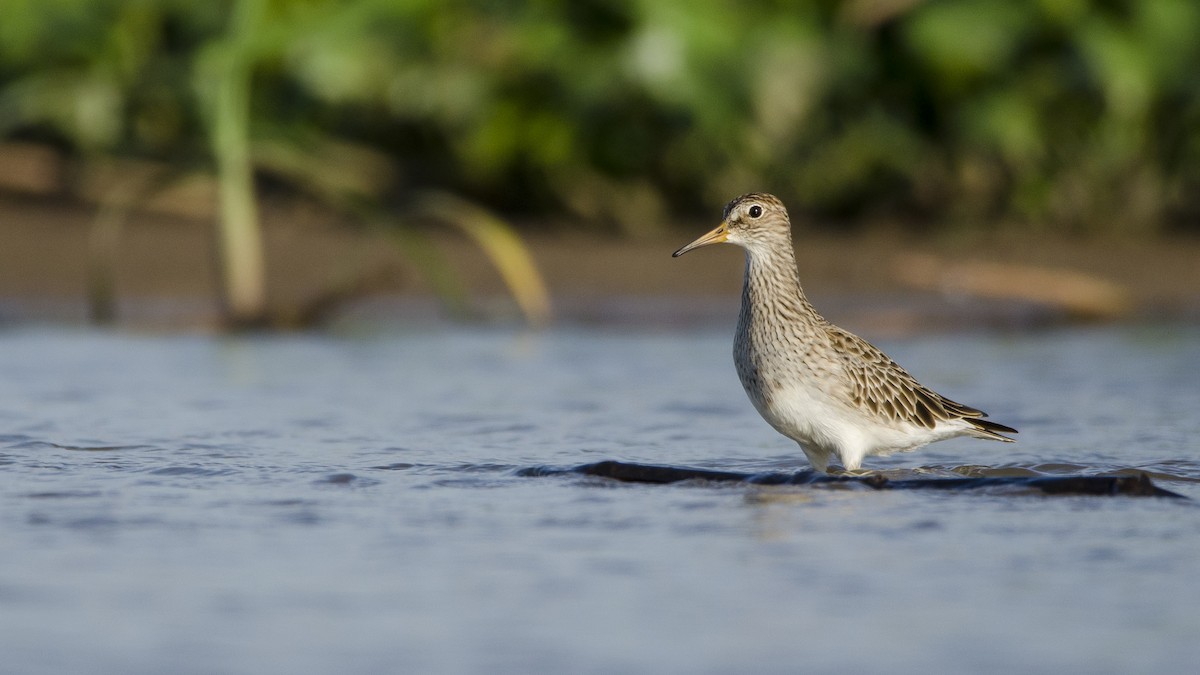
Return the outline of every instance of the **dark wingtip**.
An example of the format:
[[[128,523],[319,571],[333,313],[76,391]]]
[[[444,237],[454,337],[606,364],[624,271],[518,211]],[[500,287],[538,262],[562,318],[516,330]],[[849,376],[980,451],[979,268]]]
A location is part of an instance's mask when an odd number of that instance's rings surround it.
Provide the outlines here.
[[[1015,439],[1008,438],[1001,434],[1015,434],[1019,433],[1017,429],[1002,424],[979,418],[969,420],[973,426],[986,433],[991,437],[997,440],[1001,440],[1007,442],[1015,442]]]

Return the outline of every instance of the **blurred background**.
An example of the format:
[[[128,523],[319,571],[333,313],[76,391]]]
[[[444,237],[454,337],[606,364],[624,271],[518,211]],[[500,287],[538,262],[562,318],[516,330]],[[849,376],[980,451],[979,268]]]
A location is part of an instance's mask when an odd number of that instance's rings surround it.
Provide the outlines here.
[[[949,443],[867,465],[899,480],[1124,475],[1200,498],[1200,1],[1162,0],[0,0],[0,542],[0,673],[219,673],[796,672],[798,663],[818,672],[1191,672],[1200,660],[1200,522],[1184,500],[1028,496],[1016,489],[881,491],[765,487],[621,488],[557,470],[603,459],[768,474],[804,469],[796,447],[761,420],[738,387],[729,354],[743,271],[741,250],[715,246],[672,260],[670,253],[715,226],[728,199],[767,190],[788,204],[805,292],[825,317],[881,345],[924,382],[1021,430],[1019,444]]]
[[[410,0],[238,0],[204,3],[175,0],[5,0],[0,28],[0,322],[51,319],[299,328],[328,321],[355,306],[372,311],[521,317],[536,324],[557,317],[703,316],[709,296],[735,293],[742,273],[735,250],[671,260],[668,253],[715,224],[724,201],[747,191],[774,191],[792,210],[802,279],[837,312],[897,306],[891,293],[973,307],[978,298],[1005,322],[1200,315],[1200,5],[1190,0],[869,0],[781,2]],[[926,322],[919,309],[887,319],[900,328]]]

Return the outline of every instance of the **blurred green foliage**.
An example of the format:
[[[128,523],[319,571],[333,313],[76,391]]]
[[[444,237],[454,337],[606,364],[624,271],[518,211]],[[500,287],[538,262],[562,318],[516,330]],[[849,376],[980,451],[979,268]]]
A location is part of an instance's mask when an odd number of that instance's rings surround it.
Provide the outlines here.
[[[316,189],[383,202],[426,188],[446,189],[512,214],[561,215],[638,234],[664,225],[669,214],[711,216],[713,208],[741,191],[777,191],[797,211],[841,222],[882,217],[937,224],[1007,222],[1076,231],[1151,231],[1196,226],[1200,210],[1200,5],[1192,0],[898,0],[694,2],[679,0],[267,0],[257,29],[238,46],[251,69],[250,132],[255,166]],[[203,119],[236,3],[183,0],[5,0],[0,28],[0,135],[51,139],[77,152],[134,154],[184,162],[213,162]]]

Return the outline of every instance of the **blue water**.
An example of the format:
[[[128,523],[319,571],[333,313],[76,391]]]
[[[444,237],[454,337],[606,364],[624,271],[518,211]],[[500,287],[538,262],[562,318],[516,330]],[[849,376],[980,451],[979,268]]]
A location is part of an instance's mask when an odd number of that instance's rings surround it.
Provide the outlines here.
[[[1018,445],[960,439],[866,465],[897,475],[1151,472],[1158,484],[1193,499],[1050,497],[996,493],[881,492],[795,487],[629,485],[580,476],[520,477],[523,466],[568,466],[605,459],[755,471],[802,469],[802,454],[759,419],[740,390],[730,361],[730,330],[601,330],[565,327],[541,333],[462,327],[237,338],[32,329],[0,333],[0,673],[564,673],[1021,672],[1188,672],[1200,657],[1200,330],[1194,327],[1121,327],[1017,335],[955,334],[895,340],[879,345],[926,383],[1021,430]]]

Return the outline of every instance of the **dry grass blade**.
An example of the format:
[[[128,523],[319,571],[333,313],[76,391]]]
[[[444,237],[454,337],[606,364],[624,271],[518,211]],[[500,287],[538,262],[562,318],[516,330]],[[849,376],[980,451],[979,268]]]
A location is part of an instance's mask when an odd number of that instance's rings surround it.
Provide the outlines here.
[[[440,193],[432,193],[419,200],[419,211],[458,227],[480,247],[497,269],[528,322],[534,325],[544,325],[551,317],[551,304],[547,288],[531,254],[511,225],[492,213],[460,198]]]
[[[898,255],[893,266],[898,279],[917,288],[984,297],[1030,301],[1058,308],[1079,319],[1114,319],[1127,315],[1132,308],[1128,291],[1116,283],[1077,271],[977,260],[950,261],[923,254]]]

